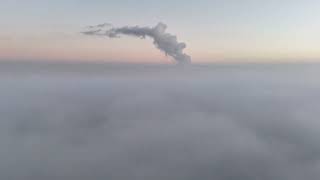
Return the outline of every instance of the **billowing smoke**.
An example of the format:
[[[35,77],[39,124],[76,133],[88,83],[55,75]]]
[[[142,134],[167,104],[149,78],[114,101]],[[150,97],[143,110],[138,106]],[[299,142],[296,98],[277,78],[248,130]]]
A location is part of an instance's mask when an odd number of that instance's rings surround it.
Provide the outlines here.
[[[105,24],[101,24],[94,26],[89,26],[89,29],[82,34],[89,35],[106,36],[110,38],[118,38],[122,35],[126,35],[143,38],[148,37],[152,38],[153,42],[156,47],[167,55],[173,57],[177,63],[191,63],[191,57],[182,51],[186,48],[186,44],[182,42],[178,42],[177,37],[173,35],[166,32],[167,26],[166,24],[160,23],[154,27],[150,27],[128,26],[116,28],[113,28],[107,23],[103,23]],[[111,28],[107,29],[102,29],[107,27],[111,27]]]

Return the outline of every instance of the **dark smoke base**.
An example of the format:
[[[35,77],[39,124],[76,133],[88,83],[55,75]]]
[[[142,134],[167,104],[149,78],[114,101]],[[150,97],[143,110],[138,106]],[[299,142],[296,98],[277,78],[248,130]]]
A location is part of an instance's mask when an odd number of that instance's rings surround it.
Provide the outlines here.
[[[250,66],[169,68],[165,67],[132,68],[114,67],[101,73],[84,72],[87,66],[72,66],[68,69],[45,72],[33,67],[21,73],[22,67],[18,66],[1,70],[0,107],[0,179],[29,180],[57,179],[80,180],[115,180],[149,179],[160,180],[194,179],[209,180],[215,179],[224,180],[299,180],[303,179],[318,180],[320,176],[319,166],[320,150],[319,136],[320,94],[319,66]],[[101,69],[97,66],[91,70]]]

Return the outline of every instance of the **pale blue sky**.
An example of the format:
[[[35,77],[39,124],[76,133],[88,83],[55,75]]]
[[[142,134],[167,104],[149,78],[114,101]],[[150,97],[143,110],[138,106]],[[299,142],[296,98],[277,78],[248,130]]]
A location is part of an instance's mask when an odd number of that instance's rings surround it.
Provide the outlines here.
[[[152,59],[156,62],[166,58],[153,47],[151,40],[144,41],[132,38],[124,38],[120,40],[114,40],[85,37],[78,33],[86,25],[110,22],[116,26],[131,25],[154,26],[160,21],[166,23],[169,27],[168,31],[177,35],[179,40],[186,42],[188,46],[186,52],[190,54],[195,62],[214,61],[246,60],[255,61],[311,60],[320,59],[320,51],[318,47],[320,43],[320,1],[316,0],[202,0],[195,1],[187,0],[120,0],[114,1],[90,0],[30,0],[26,1],[18,0],[0,0],[0,28],[0,59],[12,59],[93,60],[122,60],[133,62],[141,60]]]

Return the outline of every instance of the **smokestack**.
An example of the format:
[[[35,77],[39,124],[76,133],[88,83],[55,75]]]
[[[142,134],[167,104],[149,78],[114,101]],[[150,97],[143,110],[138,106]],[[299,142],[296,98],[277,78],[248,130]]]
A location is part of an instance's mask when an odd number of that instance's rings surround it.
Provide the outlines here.
[[[191,57],[182,51],[186,48],[186,44],[182,42],[178,42],[176,36],[166,32],[167,25],[162,23],[158,23],[155,27],[150,27],[128,26],[116,28],[112,27],[109,29],[104,30],[105,27],[110,27],[110,24],[106,23],[93,26],[89,26],[89,30],[81,33],[88,35],[101,36],[105,36],[111,38],[119,38],[124,35],[132,36],[142,38],[149,37],[153,39],[154,44],[160,51],[164,52],[167,56],[171,56],[177,63],[182,64],[186,64],[191,62]]]

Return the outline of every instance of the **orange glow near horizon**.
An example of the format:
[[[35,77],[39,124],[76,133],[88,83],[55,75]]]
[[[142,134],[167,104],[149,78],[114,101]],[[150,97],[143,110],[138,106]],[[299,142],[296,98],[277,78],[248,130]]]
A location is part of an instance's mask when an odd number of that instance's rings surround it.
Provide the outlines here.
[[[74,35],[64,36],[34,35],[27,38],[21,38],[0,40],[0,60],[46,60],[69,61],[90,61],[115,62],[138,63],[173,63],[172,57],[167,57],[155,47],[150,39],[142,40],[129,37],[121,39],[110,39],[90,37],[86,37]],[[320,60],[320,54],[314,44],[305,43],[298,46],[285,49],[285,43],[281,43],[277,46],[273,46],[266,42],[260,46],[249,48],[241,47],[237,45],[231,46],[221,43],[213,43],[212,47],[208,43],[190,40],[186,49],[186,53],[192,56],[193,63],[201,63],[220,62],[224,63],[233,62],[270,62],[311,61],[316,61]],[[199,43],[204,45],[200,47],[196,45]]]

